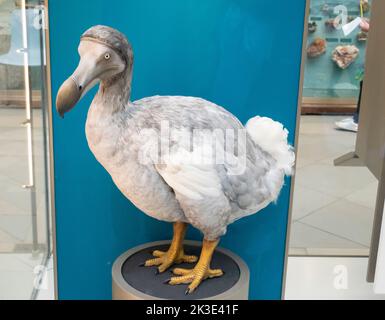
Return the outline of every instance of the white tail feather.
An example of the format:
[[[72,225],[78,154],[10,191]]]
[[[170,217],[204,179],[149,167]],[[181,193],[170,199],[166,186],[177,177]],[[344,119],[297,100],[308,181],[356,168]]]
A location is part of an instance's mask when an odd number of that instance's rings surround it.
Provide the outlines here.
[[[269,118],[257,116],[249,120],[246,125],[246,129],[254,141],[256,143],[266,152],[270,154],[277,162],[277,167],[285,172],[287,176],[292,174],[295,161],[295,155],[292,147],[288,143],[288,130],[284,128],[282,124]]]

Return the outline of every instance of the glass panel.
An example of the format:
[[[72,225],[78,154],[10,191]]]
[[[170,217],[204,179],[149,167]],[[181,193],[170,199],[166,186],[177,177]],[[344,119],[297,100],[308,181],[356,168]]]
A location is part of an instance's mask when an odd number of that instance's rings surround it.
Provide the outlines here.
[[[308,112],[303,104],[298,143],[297,164],[292,213],[292,222],[290,248],[290,255],[331,255],[368,256],[369,250],[378,181],[366,167],[352,166],[343,162],[344,156],[355,151],[356,138],[358,129],[359,111],[356,105],[342,108],[341,98],[354,97],[353,102],[359,106],[360,80],[364,79],[365,55],[365,42],[357,37],[371,23],[366,20],[347,36],[343,34],[343,30],[335,27],[339,21],[334,12],[346,12],[346,23],[361,16],[360,0],[331,1],[311,0],[309,28],[314,27],[313,21],[317,23],[317,31],[309,33],[308,42],[309,46],[317,36],[327,40],[327,51],[317,56],[317,50],[322,51],[319,46],[307,51],[314,57],[307,57],[305,64],[305,75],[304,92],[319,100],[323,98],[336,98],[332,104],[326,106],[321,103],[315,103],[312,112]],[[362,16],[369,17],[371,9],[370,2],[362,1],[365,5]],[[359,48],[359,59],[347,48],[336,52],[347,45]],[[325,25],[325,21],[333,25]],[[332,61],[333,53],[336,61]]]
[[[42,7],[38,1],[26,1],[0,0],[0,183],[1,187],[0,200],[0,299],[26,299],[35,298],[41,285],[37,285],[51,253],[50,239],[48,167],[47,130],[47,107],[45,95],[45,63],[44,30],[42,26]]]

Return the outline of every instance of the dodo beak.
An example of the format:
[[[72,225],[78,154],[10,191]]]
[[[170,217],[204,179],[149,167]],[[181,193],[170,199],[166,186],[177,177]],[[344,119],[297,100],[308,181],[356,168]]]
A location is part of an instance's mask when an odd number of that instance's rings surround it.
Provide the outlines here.
[[[70,111],[87,92],[94,86],[99,82],[100,71],[95,61],[95,57],[91,53],[85,55],[82,57],[78,66],[74,73],[62,84],[57,95],[56,102],[56,109],[59,114],[63,119],[65,113]]]

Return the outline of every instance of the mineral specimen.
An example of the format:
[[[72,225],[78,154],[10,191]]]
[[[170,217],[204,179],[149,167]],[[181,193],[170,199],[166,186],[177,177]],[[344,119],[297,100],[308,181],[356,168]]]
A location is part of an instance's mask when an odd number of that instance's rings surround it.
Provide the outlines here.
[[[337,65],[339,67],[342,69],[346,69],[347,68],[355,61],[358,56],[359,52],[359,50],[356,46],[352,45],[348,45],[344,46],[338,46],[333,50],[332,55],[332,59]]]
[[[309,22],[308,25],[308,32],[310,33],[314,33],[317,29],[317,24],[314,20],[313,22]]]
[[[318,57],[326,52],[326,40],[325,40],[321,38],[316,38],[309,46],[307,49],[307,54],[309,58],[314,58]]]
[[[362,31],[358,33],[357,36],[357,40],[361,42],[363,42],[367,40],[368,34],[367,32]]]
[[[339,23],[338,19],[332,18],[330,19],[325,20],[325,26],[329,28],[329,30],[333,30],[337,29]]]

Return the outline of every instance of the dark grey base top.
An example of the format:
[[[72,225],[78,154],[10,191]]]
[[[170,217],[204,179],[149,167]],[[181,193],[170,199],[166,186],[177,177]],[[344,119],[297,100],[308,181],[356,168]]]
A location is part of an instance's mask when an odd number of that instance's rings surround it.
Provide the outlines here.
[[[232,288],[238,281],[240,277],[240,270],[236,262],[229,256],[221,252],[216,251],[213,256],[211,267],[212,269],[221,268],[225,273],[222,277],[218,278],[204,280],[195,292],[187,296],[185,294],[188,285],[181,285],[173,286],[163,283],[174,275],[170,272],[174,267],[193,268],[195,264],[185,264],[175,265],[162,274],[156,275],[157,267],[140,267],[147,260],[154,257],[150,254],[155,250],[167,251],[169,245],[161,245],[144,249],[128,257],[122,266],[122,275],[125,281],[132,287],[145,294],[162,299],[171,299],[175,300],[190,299],[203,299],[215,296],[223,293]],[[195,255],[199,257],[201,248],[193,245],[184,245],[185,253],[189,255]]]

